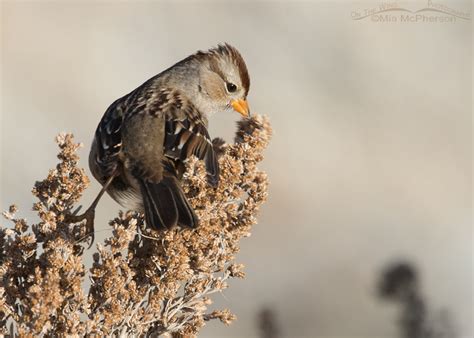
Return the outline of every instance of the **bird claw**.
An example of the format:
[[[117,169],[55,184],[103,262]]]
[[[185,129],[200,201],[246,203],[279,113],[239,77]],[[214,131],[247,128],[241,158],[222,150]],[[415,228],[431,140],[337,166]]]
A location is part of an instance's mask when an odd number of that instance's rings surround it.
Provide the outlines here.
[[[88,209],[85,213],[81,215],[77,215],[78,211],[81,209],[81,205],[71,214],[66,217],[66,222],[71,223],[79,223],[85,220],[86,234],[78,239],[77,242],[82,242],[90,238],[90,243],[87,249],[91,248],[95,238],[94,223],[95,213],[95,209]]]

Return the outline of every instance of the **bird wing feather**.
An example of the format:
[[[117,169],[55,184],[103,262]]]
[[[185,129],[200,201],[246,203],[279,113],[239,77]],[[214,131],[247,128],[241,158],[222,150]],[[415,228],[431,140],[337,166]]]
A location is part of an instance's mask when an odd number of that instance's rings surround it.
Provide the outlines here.
[[[170,166],[170,161],[175,164],[180,163],[185,163],[190,156],[194,155],[205,163],[209,183],[215,186],[218,182],[219,172],[218,160],[206,127],[207,123],[203,116],[187,98],[177,90],[169,89],[164,89],[151,93],[145,91],[143,95],[137,95],[135,100],[128,102],[130,106],[126,118],[134,121],[129,121],[123,133],[126,154],[126,158],[136,160],[135,172],[139,177],[148,177],[149,181],[159,182],[163,176],[163,168],[169,172],[174,170],[174,165]],[[162,158],[162,163],[157,163],[156,158]],[[133,142],[129,142],[129,138],[133,138]],[[163,147],[156,147],[160,143]]]
[[[107,110],[103,116],[96,130],[95,136],[89,160],[91,170],[96,178],[101,182],[105,182],[107,178],[113,174],[117,167],[117,161],[122,148],[122,124],[124,115],[116,100]]]
[[[165,156],[175,161],[180,161],[184,163],[193,155],[199,159],[204,160],[208,177],[209,183],[214,186],[218,185],[219,171],[219,166],[213,146],[205,125],[201,122],[188,118],[182,119],[170,119],[165,122]]]

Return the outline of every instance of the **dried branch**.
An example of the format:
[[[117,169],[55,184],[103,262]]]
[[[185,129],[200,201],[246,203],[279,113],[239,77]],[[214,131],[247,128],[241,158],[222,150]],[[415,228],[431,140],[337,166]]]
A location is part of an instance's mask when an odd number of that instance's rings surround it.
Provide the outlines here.
[[[183,180],[183,188],[200,219],[200,226],[195,229],[176,229],[158,232],[146,227],[142,215],[135,212],[122,212],[109,224],[113,229],[112,235],[99,245],[93,256],[93,266],[89,272],[85,271],[83,260],[83,246],[77,241],[86,232],[82,224],[70,224],[66,220],[90,182],[83,171],[77,167],[78,157],[76,152],[80,145],[74,143],[72,135],[64,133],[57,138],[60,163],[51,171],[46,179],[36,183],[32,193],[40,200],[33,205],[40,218],[40,222],[30,227],[25,220],[15,218],[16,206],[3,214],[14,226],[0,228],[0,326],[5,334],[9,332],[8,325],[13,322],[19,335],[154,335],[193,336],[208,320],[217,319],[228,325],[236,317],[227,310],[208,312],[208,306],[212,303],[210,295],[227,289],[229,278],[244,278],[243,265],[235,263],[235,255],[239,250],[239,239],[249,236],[251,228],[256,222],[257,212],[267,196],[267,175],[257,168],[271,136],[271,128],[266,118],[257,116],[239,123],[235,143],[227,146],[217,139],[214,143],[219,148],[221,172],[219,187],[213,188],[207,184],[204,164],[196,159],[189,161]],[[92,283],[88,294],[82,287],[86,276]]]

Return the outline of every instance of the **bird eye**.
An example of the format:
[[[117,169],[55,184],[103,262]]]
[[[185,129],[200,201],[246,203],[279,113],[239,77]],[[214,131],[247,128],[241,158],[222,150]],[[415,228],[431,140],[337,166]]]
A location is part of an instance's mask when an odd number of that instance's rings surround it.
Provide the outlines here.
[[[235,92],[237,90],[237,86],[235,84],[228,82],[227,84],[226,82],[226,87],[228,92],[231,93]]]

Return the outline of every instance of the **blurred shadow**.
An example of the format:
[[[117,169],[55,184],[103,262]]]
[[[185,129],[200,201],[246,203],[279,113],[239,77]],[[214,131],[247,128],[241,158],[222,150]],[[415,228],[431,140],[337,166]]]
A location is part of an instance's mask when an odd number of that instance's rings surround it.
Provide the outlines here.
[[[401,308],[401,313],[398,322],[400,329],[401,337],[408,338],[454,338],[458,336],[454,328],[449,311],[444,309],[439,311],[438,315],[430,319],[425,300],[422,294],[417,270],[412,263],[400,261],[391,264],[386,267],[382,273],[378,286],[378,293],[381,298],[387,300],[397,303]]]
[[[275,311],[269,307],[265,307],[259,312],[258,319],[258,325],[260,333],[260,338],[279,338],[281,334],[276,315]]]

